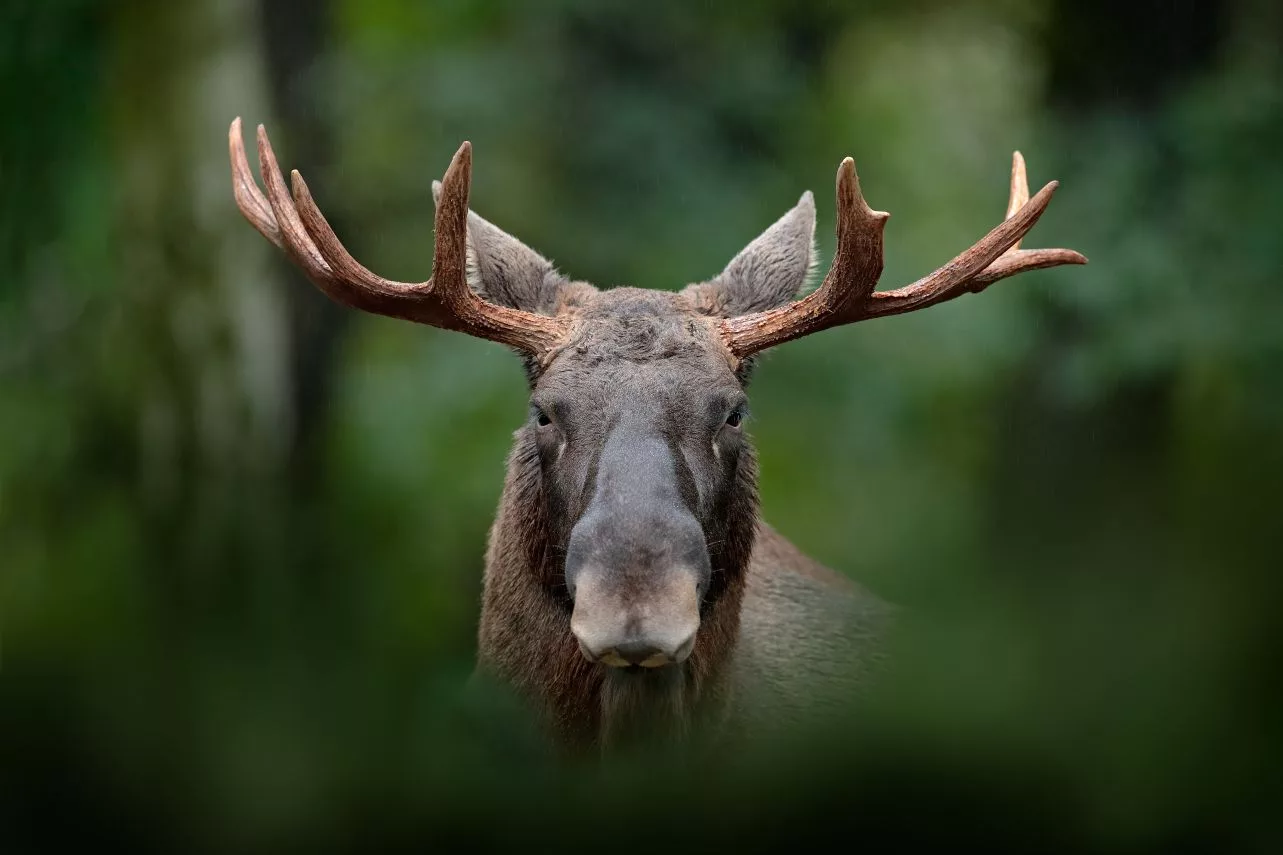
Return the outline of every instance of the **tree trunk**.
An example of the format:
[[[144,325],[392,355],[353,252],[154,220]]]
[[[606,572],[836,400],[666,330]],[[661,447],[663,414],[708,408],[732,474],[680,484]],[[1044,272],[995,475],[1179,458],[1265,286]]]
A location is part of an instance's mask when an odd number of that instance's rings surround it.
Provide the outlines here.
[[[154,0],[116,5],[111,16],[111,55],[108,71],[110,150],[115,187],[113,241],[121,301],[126,305],[128,329],[118,331],[123,359],[136,360],[130,404],[136,404],[139,481],[144,504],[161,530],[176,535],[174,560],[189,558],[202,565],[218,562],[223,528],[257,484],[270,483],[288,460],[297,423],[290,367],[294,342],[281,280],[271,262],[269,245],[241,220],[232,203],[224,133],[234,115],[265,116],[267,89],[253,0]]]

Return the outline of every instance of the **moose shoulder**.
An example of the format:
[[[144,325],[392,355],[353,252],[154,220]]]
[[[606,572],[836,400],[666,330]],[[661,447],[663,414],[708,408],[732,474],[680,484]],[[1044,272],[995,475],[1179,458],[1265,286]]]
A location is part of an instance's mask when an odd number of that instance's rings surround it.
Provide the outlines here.
[[[356,263],[333,234],[297,171],[288,189],[262,126],[257,137],[265,194],[259,190],[246,160],[239,118],[229,136],[235,197],[244,216],[294,261],[323,292],[346,305],[502,342],[524,354],[531,392],[529,416],[515,434],[503,492],[487,551],[477,669],[501,679],[535,704],[560,745],[611,749],[641,739],[758,732],[787,724],[846,698],[875,663],[892,610],[867,591],[803,555],[759,518],[755,452],[743,430],[754,354],[822,329],[934,305],[1025,270],[1086,261],[1071,250],[1023,250],[1018,245],[1049,203],[1055,182],[1029,198],[1022,158],[1014,157],[1008,218],[972,247],[926,278],[896,291],[874,291],[882,266],[883,214],[867,207],[849,157],[837,177],[838,241],[833,265],[816,291],[800,297],[814,264],[815,208],[809,193],[711,279],[672,293],[623,287],[604,290],[563,277],[544,257],[468,210],[471,148],[463,144],[436,190],[437,204],[433,278],[418,285],[385,280]]]

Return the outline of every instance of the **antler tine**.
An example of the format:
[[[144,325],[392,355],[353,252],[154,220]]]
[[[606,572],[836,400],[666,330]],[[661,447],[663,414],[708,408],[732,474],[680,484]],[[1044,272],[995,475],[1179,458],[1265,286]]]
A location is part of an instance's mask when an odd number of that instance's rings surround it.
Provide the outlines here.
[[[1009,219],[1029,202],[1030,197],[1027,178],[1026,164],[1022,154],[1018,151],[1014,151],[1013,154],[1008,207],[1006,213],[1006,218]],[[1011,250],[1019,249],[1020,241],[1016,241]]]
[[[870,210],[860,194],[851,159],[844,160],[838,176],[838,248],[833,265],[820,288],[803,299],[776,309],[721,321],[722,338],[735,359],[742,359],[763,349],[831,327],[925,308],[970,292],[978,292],[994,282],[1022,272],[1066,264],[1085,264],[1088,260],[1078,252],[1065,249],[1020,250],[1019,243],[1045,211],[1059,182],[1051,181],[1030,199],[1023,156],[1015,151],[1013,158],[1007,218],[978,242],[929,275],[904,288],[881,292],[872,291],[882,267],[882,227],[888,215]],[[849,254],[858,250],[864,258],[854,262]]]
[[[791,304],[762,312],[723,320],[720,327],[723,340],[736,358],[740,359],[766,348],[833,326],[856,321],[881,275],[883,263],[883,230],[889,214],[871,209],[862,194],[853,159],[847,156],[840,165],[836,176],[837,222],[837,245],[832,266],[819,287],[809,295]]]
[[[1024,250],[1020,248],[1023,241],[1019,240],[979,274],[974,277],[969,284],[968,290],[976,294],[994,282],[1021,272],[1069,264],[1084,264],[1088,261],[1081,253],[1064,249],[1048,249]],[[1010,193],[1006,217],[1010,218],[1029,201],[1029,195],[1025,160],[1018,150],[1013,155]]]
[[[293,171],[294,197],[304,225],[327,263],[345,280],[356,284],[358,301],[351,304],[364,310],[462,332],[540,354],[550,352],[564,337],[567,325],[561,320],[492,304],[477,296],[468,285],[466,271],[471,155],[471,143],[463,142],[442,179],[441,200],[436,209],[433,274],[428,282],[415,285],[388,280],[371,273],[347,252],[314,201],[300,173]]]
[[[545,358],[560,343],[567,331],[568,321],[494,305],[477,296],[468,285],[466,273],[468,198],[471,169],[471,146],[464,142],[443,178],[443,202],[437,207],[433,277],[422,283],[403,283],[377,276],[354,259],[342,244],[317,205],[299,171],[291,172],[292,194],[286,185],[264,127],[258,126],[259,165],[267,192],[265,200],[254,182],[245,159],[238,118],[231,127],[234,188],[239,208],[258,230],[284,250],[322,291],[341,304],[382,315],[400,318],[497,341]]]
[[[1027,250],[1019,248],[1024,236],[1043,214],[1058,186],[1058,181],[1051,181],[1031,199],[1028,190],[1026,163],[1021,152],[1014,151],[1006,219],[977,244],[944,267],[919,282],[901,289],[875,294],[869,317],[904,313],[950,300],[965,293],[978,293],[997,281],[1024,272],[1068,264],[1087,264],[1087,258],[1076,251],[1065,249],[1047,249]],[[972,275],[947,274],[950,268],[969,255],[984,247],[986,256],[993,252],[999,233],[1006,234],[1016,232],[1016,239],[1005,249],[993,254],[993,258]]]
[[[426,299],[432,290],[457,292],[461,279],[462,288],[468,288],[462,267],[453,263],[453,257],[466,252],[466,233],[460,236],[452,218],[445,223],[438,221],[434,258],[434,275],[427,282],[418,284],[402,283],[378,276],[356,261],[345,248],[316,204],[304,179],[297,169],[291,172],[293,198],[303,224],[325,261],[340,277],[350,281],[360,289],[356,295],[363,303],[355,307],[441,326],[429,317],[432,301]],[[465,144],[452,161],[447,177],[458,171]],[[464,210],[466,218],[466,177]],[[371,303],[376,299],[380,301],[378,305]]]
[[[862,194],[853,159],[847,156],[840,164],[836,180],[836,193],[838,217],[837,244],[834,261],[820,288],[833,292],[834,305],[842,315],[864,302],[873,291],[881,275],[883,264],[883,232],[889,213],[872,210]]]
[[[1004,254],[971,280],[968,284],[967,291],[978,293],[995,282],[1023,272],[1065,265],[1083,265],[1088,263],[1088,259],[1081,253],[1070,249],[1056,248],[1030,250],[1022,249]]]
[[[931,274],[908,286],[875,294],[865,317],[870,317],[902,313],[942,302],[965,293],[971,280],[1022,238],[1038,220],[1049,203],[1059,182],[1052,181],[1045,186],[1011,217],[1005,220],[974,245]]]
[[[261,123],[256,131],[261,176],[266,190],[266,196],[282,239],[282,248],[296,265],[300,267],[312,282],[335,300],[345,302],[345,285],[326,263],[304,227],[288,190],[264,127]]]
[[[232,121],[229,131],[229,151],[231,163],[233,193],[239,210],[257,231],[279,248],[284,249],[281,233],[268,201],[258,187],[248,163],[243,140],[242,122],[239,116]]]

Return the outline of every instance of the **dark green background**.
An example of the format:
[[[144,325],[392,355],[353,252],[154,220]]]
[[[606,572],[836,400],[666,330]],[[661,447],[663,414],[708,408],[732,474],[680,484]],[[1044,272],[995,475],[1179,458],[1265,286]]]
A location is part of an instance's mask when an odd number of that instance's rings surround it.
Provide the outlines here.
[[[1271,0],[1071,0],[679,3],[204,0],[7,0],[0,16],[0,608],[0,850],[39,851],[122,838],[168,851],[305,851],[390,840],[426,844],[458,831],[478,845],[546,833],[607,849],[671,829],[705,844],[748,830],[759,843],[837,824],[849,838],[994,835],[1040,849],[1053,839],[1114,852],[1134,847],[1269,851],[1277,844],[1283,734],[1280,483],[1283,479],[1283,18]],[[484,539],[499,492],[510,433],[527,415],[521,366],[503,347],[332,307],[241,220],[231,200],[224,133],[234,115],[267,124],[286,167],[298,166],[354,254],[387,277],[426,278],[431,259],[431,185],[463,138],[475,144],[474,208],[584,280],[671,289],[709,276],[810,187],[818,193],[822,258],[832,254],[832,174],[843,155],[855,156],[870,204],[889,212],[885,288],[913,280],[968,245],[1002,217],[1011,149],[1025,152],[1034,188],[1055,177],[1063,186],[1026,245],[1074,247],[1092,264],[1027,275],[927,312],[828,332],[769,354],[751,387],[766,518],[803,549],[908,609],[897,669],[857,724],[817,740],[825,750],[767,746],[742,769],[570,771],[550,767],[501,696],[462,713],[452,699],[472,660]]]

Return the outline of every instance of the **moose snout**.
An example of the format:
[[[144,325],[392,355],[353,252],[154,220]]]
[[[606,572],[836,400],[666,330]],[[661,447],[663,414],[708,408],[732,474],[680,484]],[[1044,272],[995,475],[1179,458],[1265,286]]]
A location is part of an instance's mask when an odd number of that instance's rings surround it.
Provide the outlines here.
[[[660,578],[650,580],[644,591],[635,589],[625,596],[627,585],[612,584],[605,574],[590,571],[581,574],[575,593],[570,627],[586,659],[609,666],[655,668],[684,662],[693,650],[699,625],[699,595],[694,574],[679,569],[664,573]]]
[[[569,626],[587,660],[610,666],[656,668],[685,661],[693,651],[700,622],[700,602],[711,577],[710,560],[703,528],[683,497],[672,447],[660,432],[641,419],[625,419],[610,434],[599,457],[592,500],[569,534],[565,563],[565,585],[574,605]]]

